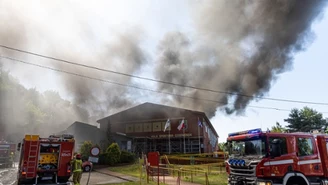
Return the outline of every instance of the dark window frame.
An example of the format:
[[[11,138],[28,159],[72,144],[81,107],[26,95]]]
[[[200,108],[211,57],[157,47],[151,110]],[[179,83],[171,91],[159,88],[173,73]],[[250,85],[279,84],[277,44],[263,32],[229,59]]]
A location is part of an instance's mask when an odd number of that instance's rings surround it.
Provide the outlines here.
[[[314,146],[312,137],[304,137],[300,136],[296,138],[296,148],[297,146],[298,156],[300,157],[304,157],[308,156],[315,155],[315,146]],[[311,153],[305,153],[308,151],[300,150],[300,139],[301,139],[305,140],[304,139],[308,142],[305,143],[309,144],[310,142],[310,149],[312,150]]]
[[[281,145],[280,150],[281,148],[281,155],[284,155],[289,154],[288,147],[287,138],[282,136],[270,136],[268,139],[269,147],[271,144],[273,139],[279,139],[281,140],[281,144],[282,144],[284,145]]]

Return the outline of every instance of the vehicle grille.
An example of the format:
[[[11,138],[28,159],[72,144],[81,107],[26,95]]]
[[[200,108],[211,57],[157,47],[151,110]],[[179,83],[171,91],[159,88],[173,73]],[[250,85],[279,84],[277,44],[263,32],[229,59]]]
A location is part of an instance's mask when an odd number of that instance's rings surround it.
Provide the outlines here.
[[[257,166],[258,162],[251,162],[247,165],[241,166],[242,165],[237,165],[229,164],[230,169],[230,173],[228,181],[229,181],[229,184],[255,184],[256,182],[256,164]]]

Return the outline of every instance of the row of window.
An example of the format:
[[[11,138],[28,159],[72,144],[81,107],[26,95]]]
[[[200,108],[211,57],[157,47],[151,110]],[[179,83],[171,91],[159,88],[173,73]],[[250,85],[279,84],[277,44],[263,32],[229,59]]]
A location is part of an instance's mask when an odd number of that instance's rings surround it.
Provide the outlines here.
[[[154,122],[152,123],[142,123],[126,124],[126,133],[141,132],[153,132],[164,131],[165,126],[166,122]],[[169,126],[166,130],[168,131],[172,129]]]
[[[148,132],[155,132],[164,131],[164,128],[166,131],[170,131],[171,130],[171,126],[174,126],[176,129],[178,125],[177,123],[172,124],[165,129],[166,121],[164,122],[158,122],[140,123],[134,123],[126,124],[125,127],[125,132],[128,133]],[[184,122],[186,125],[187,128],[187,120],[184,120]]]
[[[300,137],[296,139],[298,140],[297,141],[298,155],[301,156],[305,156],[312,155],[314,154],[314,150],[313,143],[311,138],[305,138]],[[287,143],[286,138],[282,137],[270,137],[269,142],[270,144],[273,143],[274,140],[275,142],[278,140],[279,140],[281,152],[281,155],[286,154],[288,154]]]

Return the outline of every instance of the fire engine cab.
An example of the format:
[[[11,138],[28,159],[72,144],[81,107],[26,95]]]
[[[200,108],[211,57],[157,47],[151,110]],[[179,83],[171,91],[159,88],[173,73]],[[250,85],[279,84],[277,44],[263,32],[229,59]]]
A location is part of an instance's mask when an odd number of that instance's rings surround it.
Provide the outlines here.
[[[328,185],[328,134],[298,133],[279,133],[263,132],[260,128],[240,132],[230,133],[227,139],[227,145],[229,156],[226,162],[226,170],[228,174],[228,184],[233,185],[253,184],[262,185],[296,185],[308,185],[312,184],[323,185]]]
[[[55,184],[65,185],[70,183],[68,181],[71,175],[70,161],[73,157],[75,140],[73,135],[66,135],[54,136],[54,135],[47,138],[40,138],[39,135],[26,135],[22,142],[18,144],[18,149],[20,152],[20,157],[18,171],[18,185],[27,184],[48,184],[46,185]]]

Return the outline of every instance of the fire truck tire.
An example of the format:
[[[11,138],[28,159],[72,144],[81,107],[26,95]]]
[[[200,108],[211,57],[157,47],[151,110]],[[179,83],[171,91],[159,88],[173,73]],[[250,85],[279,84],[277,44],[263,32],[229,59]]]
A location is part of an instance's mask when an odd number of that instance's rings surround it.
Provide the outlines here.
[[[90,165],[86,165],[85,167],[84,165],[83,171],[86,172],[90,172],[91,168],[91,166]]]
[[[69,177],[62,177],[57,180],[61,183],[65,183],[69,181]]]
[[[290,185],[309,185],[306,179],[304,178],[306,178],[303,174],[297,173],[296,177],[294,174],[287,174],[285,177],[287,176],[288,179],[287,180],[286,178],[287,182],[283,184]]]

